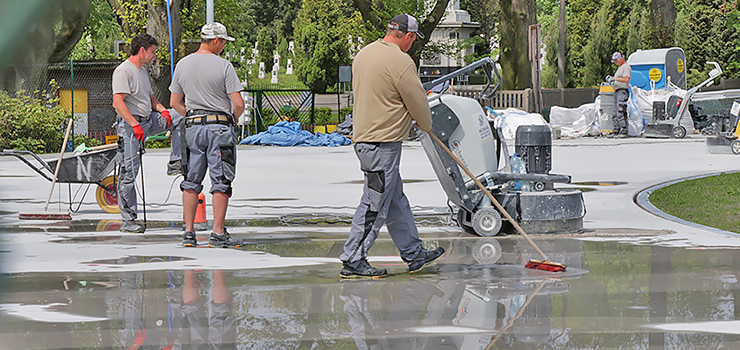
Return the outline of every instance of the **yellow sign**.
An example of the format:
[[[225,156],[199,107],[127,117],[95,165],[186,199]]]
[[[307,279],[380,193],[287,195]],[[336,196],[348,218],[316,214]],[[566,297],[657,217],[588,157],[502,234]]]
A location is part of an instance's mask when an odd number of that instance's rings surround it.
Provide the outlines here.
[[[118,140],[118,135],[109,135],[107,136],[106,137],[106,145],[109,144],[116,143]]]
[[[657,82],[661,80],[662,75],[661,71],[657,68],[652,68],[649,72],[649,79],[653,81]]]
[[[684,71],[685,65],[684,67],[684,62],[683,60],[679,58],[677,61],[676,66],[678,72],[681,73]]]
[[[88,91],[83,89],[75,89],[74,94],[74,110],[75,114],[80,113],[88,113]],[[71,104],[72,96],[72,91],[69,89],[60,89],[59,103],[64,110],[71,113],[72,102]]]

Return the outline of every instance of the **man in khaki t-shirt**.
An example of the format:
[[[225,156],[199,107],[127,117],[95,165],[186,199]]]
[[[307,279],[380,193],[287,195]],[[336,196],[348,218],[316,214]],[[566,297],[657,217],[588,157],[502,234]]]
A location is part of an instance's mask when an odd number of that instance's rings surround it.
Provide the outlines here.
[[[386,269],[373,268],[367,261],[368,252],[373,245],[382,226],[387,223],[387,228],[403,260],[408,264],[410,272],[415,272],[444,253],[444,249],[440,247],[432,251],[422,248],[409,203],[403,191],[403,186],[399,171],[402,141],[407,138],[413,119],[423,131],[430,131],[432,126],[431,117],[425,91],[416,72],[416,66],[407,52],[418,37],[423,38],[415,18],[406,14],[394,16],[389,24],[385,37],[363,48],[355,58],[352,66],[354,101],[353,114],[353,136],[355,151],[365,178],[364,193],[354,215],[349,235],[340,258],[344,263],[340,274],[341,278],[377,278],[387,275]]]

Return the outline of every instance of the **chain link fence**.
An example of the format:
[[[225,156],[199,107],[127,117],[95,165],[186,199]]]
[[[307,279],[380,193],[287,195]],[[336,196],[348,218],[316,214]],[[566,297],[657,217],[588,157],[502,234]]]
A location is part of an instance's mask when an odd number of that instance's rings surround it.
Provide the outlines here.
[[[116,113],[112,106],[112,74],[121,61],[111,61],[69,62],[51,64],[19,65],[3,67],[2,95],[4,103],[0,106],[0,110],[7,124],[14,114],[21,113],[16,106],[23,105],[31,109],[22,112],[27,114],[19,117],[13,122],[20,125],[8,125],[17,129],[16,133],[8,135],[2,144],[3,148],[22,148],[37,152],[59,152],[67,124],[65,120],[56,121],[54,117],[61,113],[66,120],[74,115],[74,125],[67,148],[86,142],[88,146],[106,143],[115,132],[112,126],[116,119]],[[33,143],[44,143],[44,147],[34,147]],[[16,140],[26,140],[29,145],[21,144]],[[49,138],[49,133],[60,135]],[[42,106],[45,108],[33,108],[33,106]]]

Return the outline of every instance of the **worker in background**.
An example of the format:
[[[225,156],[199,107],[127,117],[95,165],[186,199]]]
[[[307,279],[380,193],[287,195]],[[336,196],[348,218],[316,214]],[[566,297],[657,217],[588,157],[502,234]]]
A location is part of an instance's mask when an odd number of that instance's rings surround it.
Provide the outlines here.
[[[343,278],[377,278],[387,275],[386,269],[372,267],[367,260],[369,251],[373,245],[381,228],[385,224],[403,260],[408,264],[409,272],[414,272],[438,258],[445,252],[442,246],[432,251],[423,248],[408,200],[404,193],[399,168],[403,140],[408,137],[413,119],[422,131],[431,132],[432,122],[425,91],[419,79],[414,61],[406,53],[418,38],[423,38],[415,18],[406,14],[394,16],[389,24],[385,37],[363,48],[357,55],[352,63],[353,87],[355,99],[353,111],[353,132],[354,148],[365,178],[364,191],[353,218],[349,235],[340,258],[344,264],[339,274]]]
[[[626,138],[628,134],[628,121],[627,104],[629,97],[629,83],[631,75],[631,68],[620,52],[614,52],[610,61],[618,65],[618,69],[613,77],[607,75],[607,81],[613,86],[615,91],[614,100],[614,107],[615,113],[613,116],[613,128],[612,137],[622,138]]]
[[[121,172],[118,178],[118,203],[122,219],[120,232],[143,233],[145,228],[137,223],[135,178],[140,168],[142,144],[146,138],[172,129],[172,149],[168,166],[168,175],[176,175],[180,173],[180,164],[181,156],[179,127],[183,117],[173,110],[166,109],[154,96],[146,66],[152,62],[156,56],[157,40],[148,34],[138,34],[131,40],[131,56],[114,70],[112,80],[113,106],[118,115],[117,134],[119,136],[118,151],[121,156]]]
[[[236,146],[235,117],[243,113],[245,106],[240,93],[243,88],[231,63],[219,56],[227,42],[236,40],[227,35],[226,27],[217,21],[203,26],[201,30],[201,43],[198,51],[187,56],[177,63],[170,88],[172,107],[185,116],[185,137],[186,143],[184,167],[185,180],[181,184],[184,217],[186,224],[186,231],[183,236],[183,246],[192,247],[197,246],[194,223],[198,202],[198,195],[203,189],[202,182],[208,169],[212,186],[210,192],[213,196],[213,230],[209,240],[209,247],[239,247],[242,243],[241,239],[230,236],[224,226],[226,213],[236,169]]]

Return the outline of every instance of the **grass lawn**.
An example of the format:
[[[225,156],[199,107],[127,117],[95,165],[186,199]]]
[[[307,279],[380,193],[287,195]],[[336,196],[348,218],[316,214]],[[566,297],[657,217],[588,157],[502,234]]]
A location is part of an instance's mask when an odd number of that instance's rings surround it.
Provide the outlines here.
[[[261,79],[257,79],[257,75],[256,72],[249,77],[249,84],[248,88],[252,90],[263,89],[276,89],[280,90],[284,89],[299,90],[304,90],[309,89],[304,84],[300,82],[296,74],[287,75],[284,68],[282,68],[278,76],[279,80],[279,84],[271,84],[271,76],[270,72],[266,72],[265,78]]]
[[[649,197],[649,201],[662,211],[685,220],[728,231],[740,233],[740,173],[725,174],[686,181],[661,188],[653,192]]]

